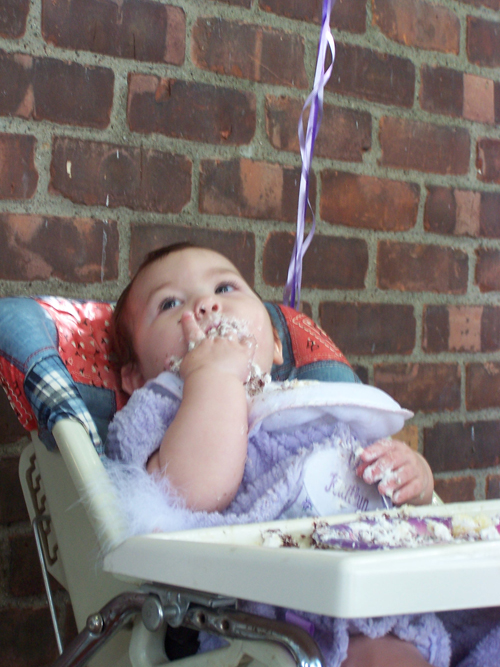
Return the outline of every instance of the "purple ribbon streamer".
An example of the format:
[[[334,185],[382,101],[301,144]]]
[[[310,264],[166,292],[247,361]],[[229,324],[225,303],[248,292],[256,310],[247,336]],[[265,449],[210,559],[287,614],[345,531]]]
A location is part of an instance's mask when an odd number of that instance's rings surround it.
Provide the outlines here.
[[[335,44],[330,28],[330,16],[334,0],[324,0],[323,5],[322,24],[317,57],[314,85],[312,90],[305,103],[299,120],[298,131],[302,165],[298,204],[296,236],[283,297],[284,304],[299,309],[302,277],[302,266],[303,258],[310,244],[315,231],[316,223],[315,216],[309,201],[310,170],[313,157],[315,140],[320,127],[323,113],[323,104],[324,88],[331,75],[335,54]],[[308,206],[313,216],[312,227],[304,240],[305,220]],[[332,57],[332,62],[325,72],[325,61],[328,47]],[[310,107],[306,133],[304,138],[304,120],[305,112]]]

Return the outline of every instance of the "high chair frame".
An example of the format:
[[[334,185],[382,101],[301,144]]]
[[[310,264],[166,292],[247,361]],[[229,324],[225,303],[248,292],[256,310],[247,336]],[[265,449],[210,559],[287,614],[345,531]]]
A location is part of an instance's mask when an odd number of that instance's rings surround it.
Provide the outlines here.
[[[331,616],[350,618],[493,606],[500,606],[500,541],[445,545],[387,551],[320,551],[309,549],[275,549],[262,547],[262,531],[274,526],[298,538],[312,530],[312,518],[137,536],[125,539],[123,519],[115,504],[114,490],[95,446],[95,426],[90,416],[82,418],[78,406],[73,418],[58,418],[50,429],[58,449],[50,452],[35,431],[20,460],[20,476],[42,563],[51,614],[57,630],[47,571],[69,592],[79,634],[65,650],[57,639],[61,654],[54,667],[79,667],[90,662],[93,667],[163,667],[168,664],[164,644],[166,628],[182,626],[208,631],[229,641],[225,647],[177,660],[183,667],[290,667],[294,665],[321,667],[322,655],[312,638],[302,627],[240,612],[234,604],[239,599]],[[288,361],[279,369],[285,380],[300,367],[303,379],[323,379],[352,383],[352,370],[334,344],[306,316],[284,309],[270,314],[282,338]],[[47,325],[47,338],[38,339],[30,359],[49,348],[51,355],[61,354],[61,345],[71,346],[73,333],[94,326],[85,308],[52,301],[40,305],[61,313],[62,331],[55,331],[55,324]],[[10,396],[22,417],[30,409],[15,399],[26,392],[22,377],[33,369],[18,361],[16,336],[4,337],[0,351],[14,380]],[[422,515],[451,515],[457,513],[500,514],[500,500],[418,508]],[[30,331],[37,332],[40,307],[25,299],[28,309],[21,318],[15,315],[17,300],[0,310],[0,333],[14,323],[14,332],[25,326],[28,315]],[[102,327],[93,338],[94,347],[106,342]],[[77,379],[90,365],[81,354]],[[350,516],[328,517],[330,523],[348,521]],[[70,388],[80,405],[79,390]],[[329,375],[316,378],[318,368]],[[108,318],[101,303],[99,315]],[[98,354],[108,354],[104,344]]]

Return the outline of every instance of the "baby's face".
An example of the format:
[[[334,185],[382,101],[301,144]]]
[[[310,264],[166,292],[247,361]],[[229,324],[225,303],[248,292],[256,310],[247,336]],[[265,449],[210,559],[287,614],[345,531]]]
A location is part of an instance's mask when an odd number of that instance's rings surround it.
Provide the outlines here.
[[[131,333],[138,363],[134,365],[134,380],[128,391],[138,388],[146,381],[169,369],[172,359],[185,356],[190,341],[186,340],[180,318],[186,312],[192,313],[201,330],[208,335],[224,324],[237,327],[246,335],[255,339],[256,349],[254,361],[263,372],[269,372],[273,362],[280,363],[280,352],[277,348],[269,315],[263,303],[245,281],[231,262],[222,255],[207,249],[189,248],[171,253],[146,267],[136,279],[132,287],[127,301],[126,316]]]

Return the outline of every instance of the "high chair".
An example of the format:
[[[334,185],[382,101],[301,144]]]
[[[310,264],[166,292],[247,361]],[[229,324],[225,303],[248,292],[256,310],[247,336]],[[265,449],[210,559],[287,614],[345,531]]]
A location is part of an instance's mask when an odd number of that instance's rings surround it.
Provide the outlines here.
[[[179,665],[234,666],[240,665],[321,666],[323,657],[311,636],[299,626],[241,612],[236,605],[237,598],[317,613],[343,617],[373,616],[500,605],[500,542],[480,542],[388,551],[317,551],[309,549],[275,549],[262,547],[262,532],[277,522],[124,537],[125,529],[103,461],[107,424],[116,409],[126,402],[109,358],[108,329],[112,308],[110,304],[51,298],[9,298],[0,300],[0,379],[23,426],[31,431],[32,443],[21,453],[20,480],[34,529],[60,654],[54,667],[77,667],[88,663],[96,667],[149,667],[166,665],[165,636],[168,628],[183,627],[206,631],[228,641],[222,648],[178,659]],[[267,304],[274,324],[283,342],[285,363],[273,372],[275,379],[328,379],[343,383],[358,380],[338,349],[310,319],[290,309]],[[47,573],[51,574],[69,593],[79,634],[67,648],[61,645]],[[460,512],[500,514],[499,501],[421,508],[422,515]],[[312,531],[311,518],[279,522],[280,530],[294,537]],[[386,418],[381,407],[367,405],[374,418]],[[346,400],[339,402],[344,410],[360,408]]]

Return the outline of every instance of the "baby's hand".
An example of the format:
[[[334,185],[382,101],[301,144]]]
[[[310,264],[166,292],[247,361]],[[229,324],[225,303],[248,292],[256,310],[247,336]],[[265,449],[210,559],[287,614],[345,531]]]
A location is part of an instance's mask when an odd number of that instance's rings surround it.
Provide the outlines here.
[[[195,371],[202,369],[207,369],[215,373],[225,373],[236,376],[243,384],[250,377],[251,367],[255,352],[255,342],[250,338],[236,335],[207,337],[190,311],[182,314],[181,321],[182,327],[185,338],[189,345],[189,349],[180,366],[180,375],[184,380]]]
[[[367,447],[360,456],[360,462],[356,470],[356,474],[369,484],[378,484],[378,489],[381,494],[390,497],[396,506],[408,503],[416,505],[431,503],[434,484],[431,470],[425,459],[403,442],[387,438],[379,441]]]

